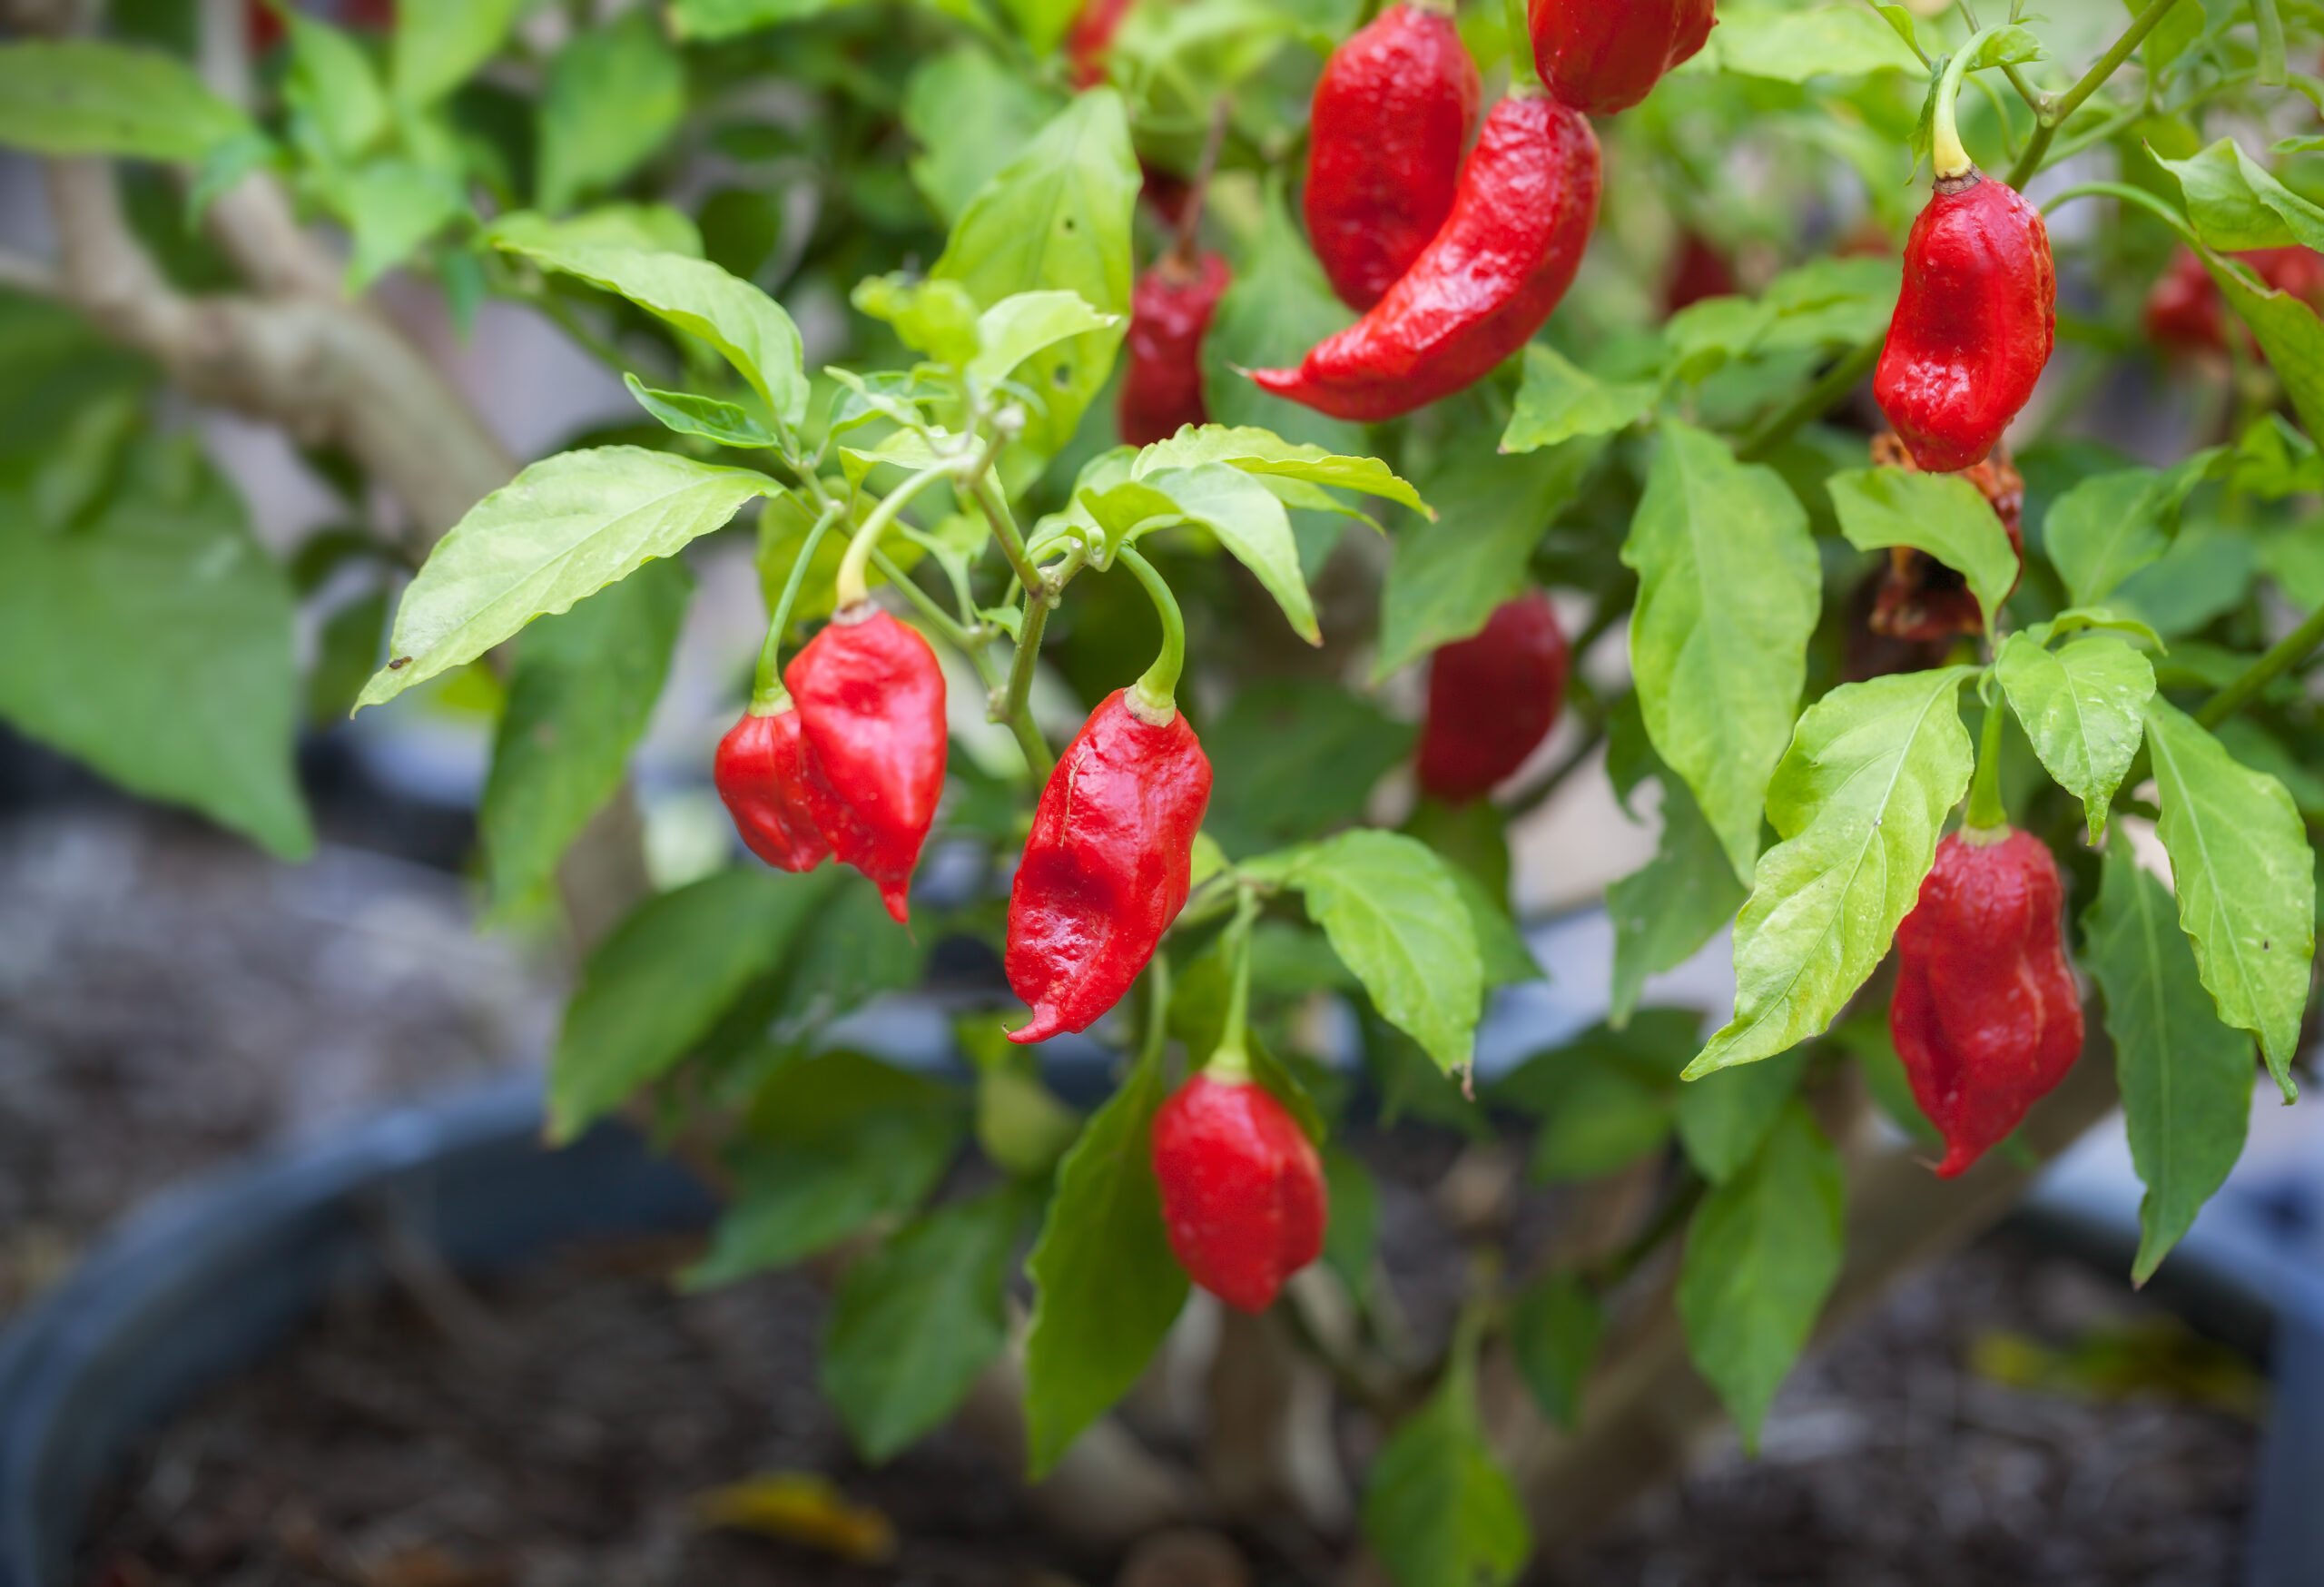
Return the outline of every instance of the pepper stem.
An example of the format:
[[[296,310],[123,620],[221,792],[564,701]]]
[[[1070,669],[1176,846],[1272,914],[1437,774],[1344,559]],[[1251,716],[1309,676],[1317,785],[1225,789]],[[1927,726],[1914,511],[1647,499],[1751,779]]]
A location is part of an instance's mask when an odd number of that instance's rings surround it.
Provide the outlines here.
[[[1993,28],[1978,31],[1948,62],[1939,83],[1932,112],[1932,166],[1934,176],[1940,181],[1962,177],[1974,170],[1974,165],[1960,138],[1957,124],[1957,99],[1970,63],[1988,36],[2000,30]]]
[[[827,507],[810,529],[793,565],[771,617],[768,632],[757,665],[749,714],[763,716],[775,715],[789,707],[792,701],[780,674],[781,647],[808,569],[820,546],[842,512],[838,503]]]
[[[838,573],[835,588],[835,607],[842,611],[862,604],[868,597],[867,566],[881,533],[893,522],[904,506],[930,486],[951,474],[950,465],[940,465],[917,472],[881,501],[852,537]]]
[[[1512,94],[1541,93],[1544,86],[1539,74],[1531,42],[1528,0],[1503,0],[1510,52]]]
[[[1999,768],[2002,756],[2006,704],[1997,696],[1987,706],[1978,760],[1969,792],[1965,819],[1965,839],[1972,843],[1989,842],[2008,832],[2008,822],[2000,794]]]
[[[1247,887],[1238,890],[1236,913],[1227,929],[1222,949],[1229,955],[1232,969],[1228,1006],[1218,1044],[1205,1065],[1203,1073],[1214,1082],[1227,1084],[1250,1082],[1253,1073],[1247,1045],[1247,1018],[1251,951],[1251,931],[1259,909],[1256,892]]]
[[[1157,724],[1168,721],[1175,709],[1175,692],[1183,670],[1185,652],[1185,626],[1181,610],[1167,582],[1141,554],[1125,544],[1116,555],[1140,582],[1154,604],[1163,629],[1163,646],[1155,661],[1132,687],[1132,698]]]

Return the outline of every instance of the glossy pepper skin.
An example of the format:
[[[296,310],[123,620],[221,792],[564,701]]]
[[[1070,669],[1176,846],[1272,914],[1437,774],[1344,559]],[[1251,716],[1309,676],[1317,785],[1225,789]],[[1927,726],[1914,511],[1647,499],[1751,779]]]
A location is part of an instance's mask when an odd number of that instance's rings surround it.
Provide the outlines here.
[[[1336,293],[1352,308],[1369,310],[1405,273],[1439,231],[1453,205],[1467,141],[1477,119],[1481,93],[1478,72],[1447,11],[1400,0],[1340,45],[1325,66],[1312,99],[1307,174],[1303,201],[1309,240]]]
[[[1454,804],[1474,800],[1513,774],[1549,735],[1560,715],[1570,665],[1569,646],[1547,596],[1538,590],[1499,606],[1477,636],[1438,649],[1432,663],[1427,709],[1417,757],[1417,774],[1424,792]]]
[[[1136,283],[1127,339],[1128,363],[1117,409],[1121,439],[1136,447],[1168,439],[1185,425],[1208,422],[1203,396],[1201,344],[1232,276],[1226,261],[1216,253],[1202,252],[1189,265],[1172,253],[1144,273]]]
[[[1118,689],[1098,706],[1060,758],[1041,795],[1011,891],[1005,967],[1011,988],[1033,1010],[1032,1020],[1009,1037],[1022,1044],[1086,1029],[1120,1000],[1144,968],[1189,895],[1192,845],[1207,806],[1213,773],[1195,733],[1178,710],[1157,724],[1144,706]]]
[[[2015,1129],[2034,1102],[2061,1082],[2082,1050],[2084,1017],[2063,942],[2060,874],[2048,848],[2030,833],[2004,828],[1991,832],[1966,831],[1944,838],[1915,907],[1897,932],[1898,975],[1889,1019],[1893,1039],[1919,1105],[1947,1143],[1938,1176],[1956,1177]]]
[[[765,862],[787,872],[811,872],[831,854],[831,846],[815,823],[807,803],[808,773],[798,713],[793,705],[768,715],[745,714],[720,742],[714,762],[714,783],[747,848]]]
[[[1529,28],[1540,76],[1557,98],[1587,114],[1614,114],[1641,102],[1666,73],[1693,56],[1706,44],[1715,22],[1713,0],[1530,0]]]
[[[1573,280],[1595,222],[1600,186],[1599,146],[1585,117],[1543,95],[1526,92],[1502,99],[1485,118],[1477,145],[1464,165],[1451,215],[1409,271],[1361,320],[1313,348],[1298,369],[1254,371],[1260,387],[1340,419],[1374,423],[1397,417],[1466,388],[1522,347],[1547,319]]]
[[[1869,624],[1875,633],[1915,644],[1982,634],[1984,623],[1975,597],[1961,574],[1924,552],[1900,546],[1891,548],[1889,567],[1884,571]],[[1963,477],[1978,488],[1998,517],[2019,558],[2022,577],[2024,546],[2022,523],[2024,492],[2024,477],[2002,452],[1997,452],[1963,472]],[[1875,466],[1913,469],[1913,461],[1896,436],[1886,432],[1874,438],[1870,449]]]
[[[2013,189],[1972,169],[1963,176],[1942,178],[1913,227],[1905,250],[1903,287],[1875,376],[1875,397],[1920,468],[1932,473],[1962,470],[1984,459],[2029,399],[2053,350],[2056,272],[2041,214]]]
[[[1225,1080],[1199,1072],[1167,1101],[1155,1118],[1151,1151],[1168,1238],[1178,1261],[1196,1282],[1239,1311],[1265,1312],[1288,1277],[1320,1256],[1327,1217],[1327,1198],[1319,1156],[1297,1123],[1273,1096],[1250,1080]]]
[[[855,867],[877,885],[893,919],[908,921],[908,884],[942,793],[947,754],[944,682],[939,662],[925,639],[892,616],[869,605],[843,611],[793,659],[783,675],[794,699],[807,774],[803,788],[805,809],[840,862]]]

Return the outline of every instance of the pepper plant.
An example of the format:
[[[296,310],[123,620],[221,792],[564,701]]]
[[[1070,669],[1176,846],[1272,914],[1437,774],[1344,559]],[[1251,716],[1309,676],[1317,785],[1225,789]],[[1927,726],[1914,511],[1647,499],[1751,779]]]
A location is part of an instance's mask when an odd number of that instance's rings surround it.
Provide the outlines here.
[[[498,713],[475,882],[496,921],[560,897],[580,971],[547,1080],[553,1140],[624,1110],[718,1180],[730,1203],[687,1285],[813,1260],[833,1286],[822,1382],[865,1459],[887,1460],[959,1414],[1022,1459],[1059,1521],[1115,1543],[1188,1513],[1299,1520],[1410,1584],[1507,1580],[1669,1469],[1722,1408],[1749,1444],[1799,1351],[1906,1268],[1993,1220],[2038,1163],[2121,1108],[2146,1195],[2134,1277],[2152,1275],[2238,1159],[2260,1069],[2291,1099],[2311,987],[2324,734],[2308,673],[2324,633],[2324,152],[2314,10],[2258,0],[1883,6],[1602,0],[1365,8],[1355,0],[678,0],[625,6],[436,0],[337,10],[228,0],[5,0],[0,141],[43,161],[54,255],[0,253],[0,709],[15,729],[294,859],[314,841],[291,762],[300,724],[458,689]],[[1512,919],[1509,830],[1590,783],[1658,834],[1651,860],[1606,890],[1614,948],[1603,1022],[1498,1073],[1474,1072],[1476,1030],[1497,990],[1538,975]],[[770,624],[702,767],[737,823],[730,862],[659,892],[645,882],[628,768],[703,570],[694,542],[751,547]],[[1526,1138],[1532,1179],[1580,1187],[1549,1247],[1515,1242],[1502,1202],[1462,1217],[1467,1291],[1445,1327],[1414,1326],[1379,1264],[1376,1182],[1347,1138],[1403,1116],[1466,1137],[1470,1183]],[[627,384],[631,420],[524,460],[371,294],[392,275],[458,337],[495,314],[536,313]],[[1220,1407],[1207,1435],[1264,1468],[1307,1436],[1306,1476],[1213,1488],[1116,1414],[1189,1308],[1190,1279],[1227,1303],[1218,1385],[1326,1375],[1375,1433],[1360,1464],[1277,1393]],[[344,503],[344,527],[268,547],[167,390],[276,425]],[[934,1071],[860,1051],[850,1014],[929,984],[938,957],[961,1061]],[[1652,1006],[1649,985],[1732,926],[1733,1010]]]

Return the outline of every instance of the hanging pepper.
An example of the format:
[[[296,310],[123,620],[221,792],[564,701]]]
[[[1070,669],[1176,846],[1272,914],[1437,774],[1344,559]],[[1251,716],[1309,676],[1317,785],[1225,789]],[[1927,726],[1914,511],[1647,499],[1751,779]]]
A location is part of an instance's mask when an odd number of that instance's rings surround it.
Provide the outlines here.
[[[1463,166],[1452,213],[1404,275],[1361,320],[1313,348],[1298,369],[1253,371],[1260,387],[1340,419],[1370,422],[1393,419],[1468,387],[1524,346],[1551,314],[1572,281],[1595,223],[1600,183],[1599,147],[1586,118],[1530,86],[1502,99],[1486,117],[1477,144]]]
[[[1897,931],[1898,975],[1890,1014],[1891,1032],[1916,1099],[1947,1144],[1937,1175],[1955,1178],[2015,1129],[2034,1102],[2060,1083],[2082,1050],[2084,1019],[2063,937],[2061,881],[2050,850],[2030,833],[2002,826],[1968,828],[1943,839],[1916,904]]]
[[[1972,48],[1955,54],[1938,87],[1934,115],[1932,198],[1915,222],[1905,246],[1902,291],[1875,375],[1875,397],[1920,468],[1935,473],[1961,470],[1984,458],[2030,398],[2053,350],[2056,277],[2045,226],[2039,212],[2010,186],[1977,172],[1957,137],[1955,104]]]
[[[2149,338],[2164,347],[2201,351],[2224,349],[2225,303],[2202,259],[2191,249],[2181,247],[2150,294],[2143,316]],[[2324,309],[2324,254],[2295,245],[2241,252],[2233,256],[2254,271],[2267,288],[2291,295],[2314,309]],[[2246,346],[2264,360],[2265,355],[2246,334]]]
[[[1561,101],[1588,114],[1605,115],[1626,110],[1644,99],[1663,75],[1701,50],[1715,23],[1713,0],[1530,0],[1529,18],[1533,54],[1542,80]]]
[[[1689,229],[1684,234],[1663,286],[1666,316],[1711,298],[1735,294],[1738,289],[1730,265],[1725,255],[1698,232]]]
[[[1983,614],[1963,575],[1924,552],[1898,546],[1891,548],[1889,565],[1883,572],[1869,624],[1874,632],[1907,642],[1926,643],[1984,632]],[[2022,577],[2024,478],[2003,451],[1998,452],[1963,472],[1962,477],[1978,488],[1994,511],[2019,557]],[[1870,448],[1876,467],[1916,468],[1897,436],[1886,432],[1874,438]]]
[[[714,783],[747,848],[768,864],[785,872],[803,872],[815,869],[832,852],[809,809],[806,793],[808,777],[798,711],[787,702],[782,709],[763,715],[748,711],[721,740],[714,763]]]
[[[1310,242],[1338,296],[1357,310],[1370,310],[1404,273],[1436,234],[1453,206],[1464,150],[1477,117],[1481,89],[1477,70],[1452,20],[1448,0],[1398,0],[1340,45],[1328,61],[1312,99],[1304,208]]]
[[[1107,79],[1106,59],[1114,38],[1135,0],[1087,0],[1067,33],[1066,48],[1069,78],[1077,89],[1087,89]]]
[[[1174,250],[1138,279],[1133,295],[1131,322],[1127,334],[1128,363],[1117,409],[1121,439],[1140,447],[1170,438],[1183,426],[1207,423],[1201,360],[1201,344],[1232,276],[1226,261],[1216,252],[1204,251],[1187,258]]]
[[[1424,792],[1457,804],[1479,798],[1516,771],[1551,732],[1560,715],[1570,663],[1568,643],[1546,595],[1537,590],[1499,606],[1477,636],[1440,648],[1432,661],[1427,708],[1416,767]]]

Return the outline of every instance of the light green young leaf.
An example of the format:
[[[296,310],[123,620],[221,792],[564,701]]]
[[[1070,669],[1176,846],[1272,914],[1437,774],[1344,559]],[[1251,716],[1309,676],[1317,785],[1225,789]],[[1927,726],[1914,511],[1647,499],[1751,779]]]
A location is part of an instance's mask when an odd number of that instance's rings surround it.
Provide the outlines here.
[[[2045,646],[2061,638],[2087,630],[2097,629],[2125,635],[2164,653],[2168,647],[2151,626],[2136,616],[2120,614],[2106,606],[2069,608],[2050,620],[2031,626],[2023,631],[2034,644]]]
[[[1748,895],[1686,784],[1664,768],[1660,774],[1662,827],[1656,853],[1640,871],[1609,884],[1605,898],[1615,937],[1610,1019],[1624,1024],[1637,1008],[1646,978],[1675,969],[1699,950],[1721,926],[1733,920]]]
[[[919,64],[905,84],[901,120],[919,147],[907,165],[913,182],[943,222],[950,225],[998,172],[1016,156],[1063,104],[1055,91],[1005,66],[990,48],[966,42]]]
[[[1399,1587],[1504,1587],[1515,1581],[1531,1551],[1531,1533],[1514,1488],[1483,1436],[1475,1405],[1477,1388],[1473,1365],[1458,1361],[1426,1404],[1397,1428],[1374,1463],[1363,1499],[1362,1522],[1364,1537]]]
[[[1712,1189],[1692,1218],[1683,1255],[1677,1300],[1692,1360],[1719,1395],[1748,1450],[1756,1450],[1761,1425],[1777,1391],[1807,1341],[1841,1267],[1844,1250],[1845,1179],[1839,1158],[1801,1102],[1791,1101],[1749,1166]]]
[[[696,223],[682,212],[665,205],[618,202],[588,209],[562,219],[552,219],[532,210],[514,211],[498,215],[482,232],[482,241],[506,251],[552,259],[586,248],[610,247],[648,253],[673,253],[694,259],[703,258],[703,243]]]
[[[1818,76],[1854,76],[1890,69],[1920,75],[1921,63],[1889,27],[1869,10],[1854,6],[1837,5],[1810,10],[1776,8],[1723,16],[1703,54],[1726,72],[1799,84]]]
[[[1243,372],[1247,370],[1295,366],[1313,346],[1351,324],[1354,315],[1338,300],[1286,205],[1279,171],[1265,180],[1261,224],[1236,263],[1236,277],[1220,301],[1201,347],[1206,410],[1222,426],[1257,428],[1338,454],[1359,454],[1365,448],[1363,426],[1329,417],[1262,389]]]
[[[2156,162],[2178,178],[2192,226],[2207,246],[2224,254],[2296,244],[2324,249],[2324,210],[2285,186],[2262,165],[2247,155],[2231,138],[2221,138],[2190,158],[2176,161],[2156,156]]]
[[[1652,412],[1658,390],[1651,382],[1607,383],[1570,362],[1545,343],[1535,341],[1524,349],[1523,380],[1499,448],[1505,453],[1527,452],[1561,444],[1577,437],[1607,435],[1621,430]]]
[[[1265,429],[1207,425],[1182,430],[1178,435],[1138,449],[1129,463],[1129,478],[1142,479],[1160,470],[1223,463],[1247,474],[1330,487],[1391,500],[1424,514],[1433,513],[1417,490],[1376,458],[1336,455],[1318,446],[1291,442]]]
[[[392,80],[396,96],[409,105],[422,105],[444,97],[497,52],[509,29],[531,0],[398,0]]]
[[[1806,1049],[1798,1047],[1764,1061],[1719,1071],[1681,1086],[1676,1103],[1676,1125],[1690,1162],[1713,1184],[1724,1184],[1753,1159],[1797,1089],[1805,1069]]]
[[[665,391],[645,386],[634,373],[625,373],[625,386],[648,414],[675,434],[698,436],[723,445],[749,450],[776,446],[776,438],[739,405],[684,392]]]
[[[1662,426],[1662,440],[1620,557],[1641,578],[1630,626],[1632,664],[1644,721],[1658,754],[1688,783],[1738,877],[1748,877],[1757,854],[1768,777],[1784,752],[1806,674],[1806,648],[1821,605],[1821,569],[1804,509],[1774,470],[1738,463],[1724,440],[1673,419]]]
[[[2246,1138],[2256,1065],[2251,1038],[2221,1023],[2202,982],[2168,887],[2140,867],[2128,843],[2118,839],[2107,851],[2101,896],[2086,920],[2089,968],[2104,995],[2107,1030],[2112,1039],[2133,1163],[2147,1190],[2141,1208],[2142,1238],[2132,1271],[2133,1282],[2143,1285],[2238,1161]]]
[[[685,70],[650,9],[634,9],[608,25],[575,34],[553,61],[538,112],[538,207],[553,214],[568,209],[587,192],[614,185],[659,149],[683,118],[685,111]]]
[[[418,683],[468,662],[511,636],[537,616],[557,614],[654,558],[673,556],[692,539],[723,527],[745,502],[778,490],[770,477],[749,470],[715,467],[637,448],[613,447],[561,454],[528,467],[513,482],[478,503],[438,545],[402,596],[390,642],[391,660],[366,686],[358,705],[381,704]]]
[[[327,202],[348,224],[353,242],[346,276],[346,290],[350,296],[361,294],[389,271],[405,262],[421,245],[467,208],[458,188],[441,174],[400,158],[373,160],[356,169],[330,177],[322,185]]]
[[[385,92],[362,47],[340,29],[292,9],[285,14],[290,37],[290,66],[282,88],[286,102],[311,128],[329,161],[343,164],[355,161],[370,149],[389,129],[390,113]]]
[[[107,155],[193,163],[254,130],[247,114],[209,91],[192,69],[167,55],[88,40],[26,40],[0,44],[0,143],[46,156]]]
[[[1305,893],[1308,917],[1324,929],[1343,961],[1362,981],[1379,1014],[1414,1039],[1443,1070],[1450,1072],[1470,1062],[1483,991],[1481,958],[1466,906],[1442,861],[1423,843],[1401,834],[1361,828],[1342,833],[1312,849],[1292,880]]]
[[[1965,792],[1973,760],[1969,738],[1959,719],[1956,695],[1974,668],[1954,666],[1839,686],[1807,712],[1768,790],[1768,812],[1781,841],[1762,858],[1735,932],[1737,1006],[1733,1018],[1688,1069],[1688,1078],[1774,1056],[1824,1030],[1886,955],[1931,865],[1944,820]]]
[[[1958,475],[1926,474],[1898,468],[1876,468],[1835,474],[1826,481],[1844,537],[1859,549],[1875,550],[1901,546],[1920,550],[1963,575],[1977,599],[1989,634],[1999,607],[2017,581],[2020,558],[1994,510],[1976,488]]]
[[[1603,1310],[1586,1285],[1570,1273],[1551,1272],[1528,1287],[1520,1296],[1512,1314],[1509,1331],[1511,1347],[1529,1389],[1544,1414],[1569,1431],[1578,1424],[1582,1388],[1597,1356],[1605,1325]]]
[[[735,36],[763,28],[804,20],[861,2],[857,0],[671,0],[670,16],[674,35],[683,41],[714,41]]]
[[[2024,633],[2009,636],[1997,660],[1997,675],[2045,769],[2059,784],[2083,801],[2092,842],[2102,835],[2109,805],[2142,739],[2142,714],[2154,691],[2153,667],[2145,656],[2119,640],[2093,636],[2073,641],[2053,654]]]
[[[2170,470],[2130,469],[2086,478],[2053,503],[2044,518],[2043,550],[2063,578],[2074,606],[2091,606],[2102,600],[2132,574],[2158,560],[2168,549],[2181,505],[2197,485],[2227,465],[2227,453],[2216,448],[2199,452]]]
[[[2223,1022],[2256,1035],[2287,1103],[2298,1094],[2290,1074],[2309,987],[2316,920],[2314,858],[2293,799],[2277,779],[2239,765],[2211,734],[2158,695],[2146,709],[2146,734],[2160,793],[2159,835],[2172,862],[2181,925],[2191,940],[2202,983],[2211,992]]]
[[[1285,510],[1279,499],[1256,478],[1228,464],[1209,463],[1191,468],[1160,469],[1108,495],[1118,507],[1147,495],[1167,500],[1183,520],[1208,528],[1274,596],[1295,632],[1312,645],[1321,645],[1322,638]],[[1154,527],[1147,503],[1131,508],[1145,524]],[[1110,521],[1093,501],[1101,522]]]
[[[967,374],[988,388],[1006,378],[1020,365],[1059,342],[1116,326],[1117,318],[1096,310],[1073,291],[1051,290],[1017,293],[986,309],[975,322],[980,350],[967,365]]]

